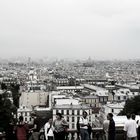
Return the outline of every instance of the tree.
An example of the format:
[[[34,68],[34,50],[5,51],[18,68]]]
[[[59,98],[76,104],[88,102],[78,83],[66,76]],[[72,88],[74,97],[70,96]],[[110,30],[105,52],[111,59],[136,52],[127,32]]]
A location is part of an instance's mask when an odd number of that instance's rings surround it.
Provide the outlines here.
[[[7,129],[9,123],[13,118],[13,114],[14,114],[16,109],[14,105],[11,103],[10,98],[9,100],[6,93],[4,93],[0,95],[0,115],[1,113],[0,118],[0,131],[3,131]]]
[[[121,115],[126,115],[128,113],[132,114],[132,113],[136,114],[140,114],[140,104],[139,106],[140,100],[140,95],[136,96],[134,98],[128,99],[127,100],[125,104],[124,109],[118,114]]]
[[[5,83],[1,83],[1,89],[3,90],[7,90],[7,87]]]
[[[18,108],[19,108],[19,101],[20,95],[19,91],[20,87],[18,84],[11,84],[10,87],[10,89],[12,93],[13,100],[13,104]]]
[[[71,77],[67,80],[69,81],[69,86],[76,86],[76,82],[75,78]]]

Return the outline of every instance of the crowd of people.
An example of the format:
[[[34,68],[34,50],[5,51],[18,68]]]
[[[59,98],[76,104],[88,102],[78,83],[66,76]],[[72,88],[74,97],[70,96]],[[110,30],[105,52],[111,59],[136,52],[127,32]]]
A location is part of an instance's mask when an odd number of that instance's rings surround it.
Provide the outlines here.
[[[16,125],[12,125],[12,122],[10,122],[6,135],[6,140],[39,140],[40,132],[40,123],[38,120],[36,114],[32,115],[34,121],[32,126],[30,128],[28,124],[23,121],[24,120],[23,116],[20,116],[18,121]],[[56,119],[54,121],[51,117],[48,121],[44,126],[44,131],[43,131],[45,139],[46,140],[67,140],[68,136],[68,124],[66,120],[64,118],[61,113],[57,113],[56,115]],[[127,114],[127,120],[124,125],[124,135],[123,139],[126,140],[140,140],[140,122],[135,120],[135,114]],[[82,117],[80,117],[77,123],[77,134],[79,134],[78,137],[81,140],[90,140],[90,136],[92,131],[92,127],[91,126],[88,119],[88,113],[85,111],[83,111],[83,113]],[[115,140],[116,134],[115,123],[113,119],[113,115],[112,113],[108,113],[107,118],[104,122],[103,125],[103,129],[104,135],[103,139],[106,140]]]
[[[139,119],[137,122],[135,119],[135,114],[127,114],[127,119],[124,125],[123,131],[124,131],[123,139],[126,140],[140,140],[140,124]],[[113,115],[112,113],[108,113],[107,118],[108,119],[104,121],[103,125],[104,135],[105,133],[104,138],[104,140],[115,140],[115,133],[116,135],[115,128],[115,123],[113,119]]]

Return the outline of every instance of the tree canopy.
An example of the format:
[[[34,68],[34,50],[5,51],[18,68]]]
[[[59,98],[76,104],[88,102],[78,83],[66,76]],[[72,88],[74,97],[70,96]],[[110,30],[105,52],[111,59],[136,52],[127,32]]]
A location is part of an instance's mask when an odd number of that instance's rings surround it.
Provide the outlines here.
[[[19,98],[20,96],[19,91],[19,87],[21,87],[17,84],[12,84],[9,86],[5,85],[7,84],[1,83],[1,88],[3,91],[2,95],[1,93],[0,96],[0,131],[5,131],[3,130],[7,129],[8,125],[10,122],[11,121],[13,120],[13,115],[16,114],[17,114],[17,109],[19,106]],[[11,95],[9,99],[9,92],[7,91],[11,91],[12,95],[12,97]],[[14,99],[13,100],[13,102],[12,102],[10,98]]]
[[[16,108],[12,103],[10,100],[10,99],[7,98],[6,93],[5,93],[1,95],[0,96],[0,115],[1,113],[0,118],[0,131],[4,131],[7,127],[9,123],[13,118],[13,113],[15,113],[16,109]]]
[[[121,115],[126,115],[128,113],[132,114],[132,113],[136,114],[140,114],[140,95],[137,96],[136,96],[133,98],[127,99],[126,103],[125,104],[124,109],[118,114]]]

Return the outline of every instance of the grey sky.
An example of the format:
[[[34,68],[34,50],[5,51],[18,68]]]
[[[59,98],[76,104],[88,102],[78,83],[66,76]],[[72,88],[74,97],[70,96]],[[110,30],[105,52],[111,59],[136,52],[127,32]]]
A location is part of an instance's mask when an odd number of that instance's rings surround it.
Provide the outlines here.
[[[3,58],[18,56],[45,57],[72,58],[88,58],[89,56],[94,59],[115,59],[140,58],[140,0],[2,0],[0,4],[0,57],[5,57]]]

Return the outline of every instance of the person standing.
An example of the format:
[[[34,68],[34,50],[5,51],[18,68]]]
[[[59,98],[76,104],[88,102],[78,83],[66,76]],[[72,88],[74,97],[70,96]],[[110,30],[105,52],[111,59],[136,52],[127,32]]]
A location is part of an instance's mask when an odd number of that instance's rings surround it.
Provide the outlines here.
[[[127,117],[128,119],[125,123],[124,127],[125,137],[123,137],[127,140],[137,140],[137,124],[135,120],[134,121],[135,116],[133,114],[132,117],[133,119],[128,118],[128,115]]]
[[[108,134],[109,124],[109,120],[105,120],[103,123],[104,136],[104,140],[108,140]]]
[[[53,135],[53,130],[54,130],[52,122],[53,122],[52,118],[51,117],[47,123],[46,123],[44,127],[45,131],[45,136],[46,140],[53,140],[54,134]]]
[[[88,131],[88,128],[89,122],[87,118],[87,112],[85,111],[84,110],[83,114],[82,118],[81,116],[79,121],[80,127],[81,140],[89,140],[90,138]]]
[[[65,138],[66,134],[65,129],[68,125],[64,118],[63,118],[61,113],[57,113],[56,115],[56,119],[53,121],[54,133],[54,139],[57,140],[65,140]]]
[[[6,130],[6,140],[12,140],[10,139],[15,140],[16,140],[16,135],[14,129],[15,131],[16,124],[15,124],[13,119],[11,119]]]
[[[138,129],[137,130],[138,140],[140,140],[140,120],[137,120]]]
[[[19,118],[19,122],[17,124],[15,129],[16,135],[17,140],[27,140],[27,135],[29,130],[28,126],[23,120],[23,116],[20,116]]]
[[[33,122],[33,127],[29,130],[33,133],[32,134],[29,139],[30,140],[39,140],[40,131],[39,133],[40,129],[40,124],[39,120],[36,115],[37,114],[32,114]]]
[[[107,118],[109,121],[108,134],[108,140],[115,140],[115,123],[113,119],[113,114],[112,113],[108,113]]]

